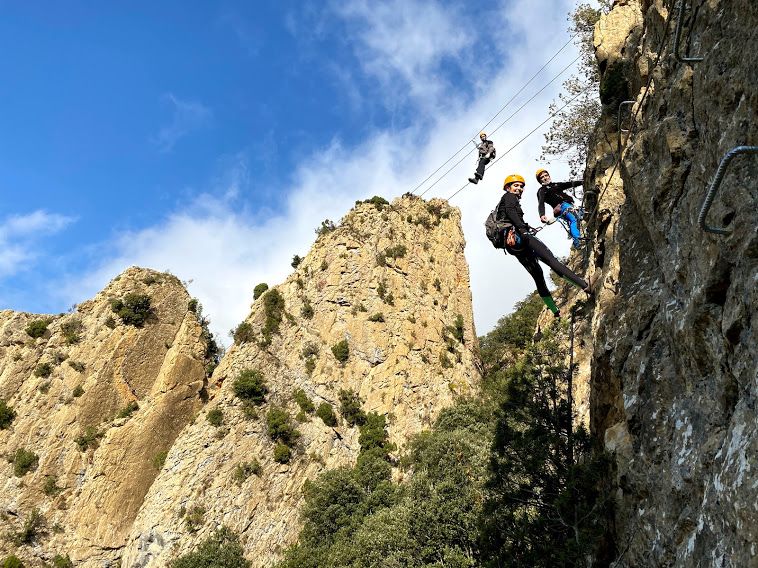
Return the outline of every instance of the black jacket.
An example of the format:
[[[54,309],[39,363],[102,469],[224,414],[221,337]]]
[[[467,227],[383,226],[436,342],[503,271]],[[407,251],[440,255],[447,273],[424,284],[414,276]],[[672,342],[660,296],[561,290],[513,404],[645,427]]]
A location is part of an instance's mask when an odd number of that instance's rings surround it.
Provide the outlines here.
[[[538,201],[538,212],[540,217],[545,216],[545,201],[554,208],[561,203],[566,202],[573,204],[575,200],[569,195],[562,191],[568,189],[582,185],[582,181],[569,181],[567,182],[552,182],[546,185],[541,186],[537,193]]]
[[[520,198],[515,194],[506,191],[501,198],[497,208],[497,212],[496,216],[498,221],[507,221],[514,225],[517,231],[521,235],[525,235],[532,228],[523,220],[523,212],[520,205]]]

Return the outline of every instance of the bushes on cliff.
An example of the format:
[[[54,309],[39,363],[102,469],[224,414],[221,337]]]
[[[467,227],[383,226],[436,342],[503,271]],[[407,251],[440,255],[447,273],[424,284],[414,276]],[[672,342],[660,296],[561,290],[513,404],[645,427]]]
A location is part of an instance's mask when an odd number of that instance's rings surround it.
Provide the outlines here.
[[[267,291],[269,287],[267,283],[261,283],[257,285],[256,285],[254,289],[254,300],[257,300],[263,293]]]
[[[331,404],[324,402],[319,405],[316,414],[323,421],[325,425],[332,427],[337,426],[337,418],[335,414],[331,405]]]
[[[366,419],[366,415],[362,408],[362,402],[356,391],[341,389],[338,395],[340,403],[340,413],[347,423],[351,426],[359,426],[365,423]]]
[[[0,399],[0,430],[7,429],[15,418],[17,414],[10,406],[8,406],[5,400]]]
[[[50,320],[46,319],[36,319],[38,320],[33,320],[26,326],[25,331],[29,336],[36,339],[42,337],[46,333]]]
[[[244,557],[243,549],[236,534],[227,527],[222,527],[197,546],[196,550],[180,557],[170,563],[170,568],[249,568],[250,564]]]
[[[152,314],[151,301],[150,296],[145,294],[129,293],[120,299],[113,299],[111,302],[111,309],[121,320],[126,325],[131,325],[135,327],[142,327]]]
[[[340,363],[344,364],[348,360],[349,356],[349,345],[347,340],[343,340],[333,345],[331,349],[334,356]]]
[[[30,471],[36,470],[39,463],[39,458],[37,454],[24,448],[18,448],[13,456],[14,475],[17,477],[22,477]]]
[[[247,403],[258,406],[262,405],[268,392],[264,377],[260,371],[247,369],[241,372],[234,381],[233,388],[235,395],[242,400]]]

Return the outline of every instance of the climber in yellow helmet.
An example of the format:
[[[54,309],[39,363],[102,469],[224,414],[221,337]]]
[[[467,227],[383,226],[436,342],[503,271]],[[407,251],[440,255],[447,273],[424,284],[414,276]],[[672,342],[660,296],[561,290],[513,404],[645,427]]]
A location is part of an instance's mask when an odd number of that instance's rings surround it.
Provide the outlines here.
[[[505,234],[505,248],[506,252],[516,257],[535,281],[538,293],[546,305],[556,317],[560,317],[560,312],[555,303],[545,281],[544,275],[538,261],[542,261],[562,277],[591,295],[590,285],[583,279],[559,261],[555,257],[545,244],[534,236],[536,230],[532,228],[524,221],[520,201],[525,185],[525,180],[521,175],[513,174],[505,178],[503,187],[504,193],[496,209],[496,220],[506,225]]]
[[[487,136],[485,132],[481,132],[479,136],[481,143],[477,145],[478,153],[478,165],[475,173],[473,177],[468,178],[468,181],[476,185],[483,177],[486,165],[492,160],[495,159],[496,151],[493,142],[487,139]]]

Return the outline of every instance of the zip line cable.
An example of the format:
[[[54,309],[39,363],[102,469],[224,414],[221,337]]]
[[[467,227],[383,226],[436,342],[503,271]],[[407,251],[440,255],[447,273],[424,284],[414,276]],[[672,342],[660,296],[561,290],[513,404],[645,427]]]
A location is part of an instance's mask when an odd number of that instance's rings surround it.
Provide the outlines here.
[[[581,58],[581,53],[539,90],[535,93],[515,111],[509,116],[492,131],[492,135],[496,132],[508,122],[526,106],[572,66]],[[467,158],[476,149],[471,149],[450,168],[423,192],[418,197],[422,197],[433,187],[443,179]]]
[[[534,133],[546,123],[561,112],[578,98],[580,97],[582,93],[577,93],[574,97],[567,102],[560,108],[551,114],[543,121],[518,141],[495,160],[487,166],[487,170],[508,154]],[[449,201],[469,185],[471,184],[467,182],[447,199]]]
[[[510,104],[547,66],[551,62],[569,45],[578,34],[577,32],[554,54],[521,88],[517,93],[512,96],[484,126],[479,129],[479,132],[484,131]],[[464,150],[473,139],[468,141],[433,172],[410,191],[410,193],[414,193],[446,165],[456,157],[460,152]]]

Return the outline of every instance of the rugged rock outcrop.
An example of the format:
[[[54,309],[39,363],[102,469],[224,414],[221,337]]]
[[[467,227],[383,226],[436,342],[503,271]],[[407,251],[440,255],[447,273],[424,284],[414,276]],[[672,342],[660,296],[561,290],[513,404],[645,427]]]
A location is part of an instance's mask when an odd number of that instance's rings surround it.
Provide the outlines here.
[[[21,544],[18,553],[29,564],[66,552],[83,565],[100,565],[114,556],[113,550],[122,547],[143,500],[160,468],[155,465],[202,404],[199,395],[205,383],[205,340],[197,315],[187,308],[191,298],[175,276],[130,267],[91,301],[81,303],[72,313],[56,316],[42,316],[5,310],[0,313],[0,396],[17,416],[0,434],[0,451],[16,463],[4,461],[0,471],[0,502],[5,528],[0,551],[7,552],[12,545],[11,533],[19,533],[37,508],[45,522]],[[144,326],[125,325],[113,311],[111,302],[132,293],[150,295],[152,312]],[[33,321],[39,322],[30,334],[26,330]],[[18,450],[30,452],[19,457]]]
[[[693,65],[678,62],[673,55],[677,13],[669,14],[673,2],[618,2],[596,27],[596,48],[602,75],[601,92],[606,104],[588,166],[588,186],[596,186],[600,199],[588,229],[595,236],[586,266],[602,280],[590,328],[593,338],[591,412],[593,433],[616,457],[619,491],[615,524],[616,566],[758,566],[758,421],[755,414],[758,391],[757,325],[758,283],[758,161],[753,154],[734,159],[708,217],[709,224],[726,226],[730,234],[723,236],[702,232],[697,221],[709,183],[723,155],[737,145],[757,145],[758,70],[749,54],[755,48],[758,4],[750,0],[710,1],[686,3],[681,52],[705,57]],[[616,115],[619,102],[634,99],[632,133],[618,168]]]
[[[239,533],[246,555],[257,566],[272,566],[283,549],[297,539],[303,483],[323,470],[354,463],[359,449],[358,429],[340,419],[334,428],[312,414],[301,413],[293,393],[300,388],[315,405],[330,404],[339,417],[339,390],[353,391],[361,397],[363,410],[387,416],[390,440],[401,448],[411,435],[431,425],[439,410],[470,389],[480,375],[475,363],[477,343],[473,322],[468,272],[458,211],[437,200],[429,202],[409,196],[385,205],[380,202],[359,204],[334,230],[325,229],[310,252],[286,281],[258,297],[232,346],[213,375],[214,386],[206,410],[221,411],[221,425],[213,426],[202,413],[180,436],[169,452],[164,469],[149,491],[130,536],[122,567],[164,566],[178,554],[186,552],[222,524]],[[267,416],[272,407],[284,409],[300,434],[287,464],[274,459],[275,444],[267,433]],[[255,408],[235,396],[234,381],[245,369],[261,372],[269,392],[263,405]],[[245,464],[259,463],[260,473],[244,476]],[[331,349],[344,341],[348,351]]]

